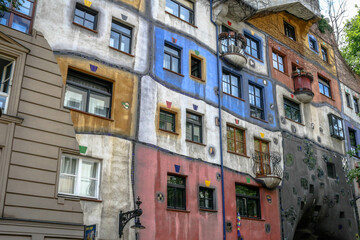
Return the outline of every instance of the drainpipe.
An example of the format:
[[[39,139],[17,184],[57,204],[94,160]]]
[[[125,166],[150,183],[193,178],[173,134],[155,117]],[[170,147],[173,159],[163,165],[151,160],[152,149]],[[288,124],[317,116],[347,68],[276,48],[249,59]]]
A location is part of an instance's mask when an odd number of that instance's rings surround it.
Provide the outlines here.
[[[215,25],[216,29],[216,44],[217,64],[218,88],[218,92],[219,116],[219,124],[220,144],[220,150],[221,170],[221,186],[222,200],[222,204],[223,232],[223,239],[226,240],[226,233],[225,212],[225,204],[224,199],[225,201],[224,190],[224,179],[223,158],[223,153],[222,132],[222,120],[221,116],[222,102],[221,96],[222,88],[219,68],[220,68],[219,52],[218,35],[218,27],[216,23],[214,22],[212,12],[212,6],[213,2],[214,1],[210,0],[210,18],[211,22]]]

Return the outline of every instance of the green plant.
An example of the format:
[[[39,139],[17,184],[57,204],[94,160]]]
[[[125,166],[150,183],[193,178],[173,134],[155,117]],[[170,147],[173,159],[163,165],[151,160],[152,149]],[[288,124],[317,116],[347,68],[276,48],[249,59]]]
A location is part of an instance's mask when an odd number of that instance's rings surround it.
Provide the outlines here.
[[[333,29],[326,19],[325,19],[323,15],[321,15],[321,19],[318,21],[317,26],[318,24],[318,29],[319,29],[321,33],[325,33],[327,31],[332,33],[333,31]]]

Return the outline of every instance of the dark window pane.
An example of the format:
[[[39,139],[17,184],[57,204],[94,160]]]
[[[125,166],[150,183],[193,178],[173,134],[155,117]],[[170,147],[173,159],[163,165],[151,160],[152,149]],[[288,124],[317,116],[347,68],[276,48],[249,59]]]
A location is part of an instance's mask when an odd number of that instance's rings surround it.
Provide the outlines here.
[[[27,33],[29,32],[30,26],[31,21],[29,20],[16,15],[15,14],[13,20],[12,24],[12,28],[22,32]]]

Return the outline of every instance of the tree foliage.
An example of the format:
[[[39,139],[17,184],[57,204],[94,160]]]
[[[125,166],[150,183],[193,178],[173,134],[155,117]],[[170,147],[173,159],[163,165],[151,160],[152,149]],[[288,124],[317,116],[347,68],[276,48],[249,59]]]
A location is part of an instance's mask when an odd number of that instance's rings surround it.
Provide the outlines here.
[[[360,168],[356,168],[349,170],[349,172],[347,174],[348,182],[352,182],[354,180],[359,181],[360,179]],[[351,150],[347,152],[348,156],[350,157],[357,156],[357,154],[360,150],[360,145],[357,145],[356,149]]]
[[[19,9],[19,8],[22,4],[23,2],[24,4],[24,0],[0,0],[0,12],[7,11],[9,10],[7,9],[11,7],[11,6],[17,9]]]
[[[324,17],[325,16],[321,15],[321,19],[317,22],[318,28],[319,29],[321,33],[330,32],[332,33],[333,32],[333,28],[332,27]]]
[[[351,69],[359,75],[360,75],[360,7],[356,6],[358,10],[357,15],[352,18],[346,22],[344,30],[346,34],[345,39],[345,46],[340,50],[342,50],[342,54],[346,61],[349,65]]]

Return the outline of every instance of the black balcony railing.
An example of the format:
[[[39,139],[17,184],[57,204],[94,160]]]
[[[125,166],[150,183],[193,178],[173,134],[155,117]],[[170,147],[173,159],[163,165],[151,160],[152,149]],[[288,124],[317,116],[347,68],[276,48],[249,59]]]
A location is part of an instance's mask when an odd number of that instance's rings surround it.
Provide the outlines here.
[[[281,157],[279,153],[275,152],[265,153],[261,153],[257,151],[256,151],[252,154],[252,158],[254,163],[253,170],[256,177],[262,177],[275,176],[281,178],[282,178],[282,174],[283,172],[282,168],[280,164],[281,160]]]
[[[223,54],[231,53],[240,54],[244,56],[246,56],[245,54],[245,50],[247,42],[245,37],[243,34],[234,32],[223,32],[219,34],[220,53]]]

